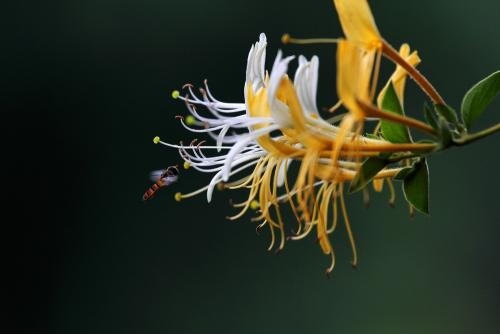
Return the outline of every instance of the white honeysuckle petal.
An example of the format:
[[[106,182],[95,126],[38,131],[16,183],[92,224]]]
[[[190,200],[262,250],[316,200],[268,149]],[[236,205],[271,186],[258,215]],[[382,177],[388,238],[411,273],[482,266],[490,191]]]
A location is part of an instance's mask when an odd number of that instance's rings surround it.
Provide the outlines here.
[[[276,98],[276,94],[280,83],[283,77],[287,73],[288,65],[296,56],[290,56],[282,59],[282,52],[283,51],[279,50],[274,63],[271,71],[267,93],[268,95],[268,100],[272,115],[275,122],[281,125],[281,127],[291,127],[293,123],[290,116],[288,107],[283,103]]]
[[[219,155],[207,157],[203,152],[204,146],[180,146],[179,151],[184,160],[194,165],[204,166],[221,165],[221,166],[225,164],[229,150],[227,153]],[[260,147],[256,146],[247,146],[237,155],[243,155],[263,151]],[[192,153],[189,152],[192,151]]]
[[[228,103],[222,102],[214,98],[210,92],[206,83],[205,84],[206,90],[202,90],[203,99],[201,99],[194,92],[191,85],[186,85],[187,89],[189,93],[187,96],[188,97],[180,95],[178,98],[188,103],[198,105],[202,105],[206,107],[209,111],[221,117],[226,117],[219,114],[220,113],[232,113],[243,112],[247,109],[244,103]]]
[[[268,97],[269,101],[275,98],[276,93],[282,78],[287,73],[288,65],[296,56],[290,56],[283,59],[283,54],[281,50],[279,50],[275,59],[271,72],[269,80],[268,91]]]
[[[256,130],[242,137],[242,139],[235,144],[228,153],[226,162],[225,163],[223,171],[223,180],[226,181],[228,180],[229,176],[235,156],[250,143],[258,138],[271,132],[279,129],[279,125],[272,125],[268,127]]]
[[[226,144],[232,144],[238,141],[239,140],[241,135],[232,133],[234,134],[230,135],[228,135],[226,134],[222,140],[223,143]],[[209,136],[213,139],[217,141],[219,137],[218,136],[217,134],[212,133],[208,133]]]
[[[217,140],[216,145],[220,148],[216,151],[220,152],[222,149],[223,142],[224,138],[227,133],[227,132],[230,128],[230,126],[226,125],[220,132],[217,138]]]
[[[261,33],[259,37],[259,41],[252,46],[248,55],[247,61],[246,78],[246,82],[245,86],[251,83],[254,94],[258,89],[264,86],[265,74],[265,60],[267,43],[267,39],[265,33]],[[246,88],[245,93],[246,95]]]
[[[280,168],[278,172],[278,176],[277,183],[278,187],[282,187],[284,184],[285,179],[286,175],[285,171],[287,171],[290,164],[291,164],[292,160],[293,159],[286,159],[286,160],[282,162]]]
[[[294,84],[299,100],[306,115],[316,114],[319,117],[316,101],[318,77],[319,61],[317,56],[312,57],[311,61],[307,61],[306,57],[300,56],[299,59],[299,66],[295,74],[294,80]]]
[[[270,107],[274,122],[278,124],[283,128],[292,127],[293,125],[292,119],[291,119],[288,106],[276,99],[275,99],[271,105],[270,103]]]
[[[208,82],[209,81],[205,80],[204,81],[205,90],[209,97],[213,102],[218,103],[218,106],[222,109],[230,109],[229,112],[231,112],[231,110],[244,108],[240,111],[244,111],[245,105],[244,103],[232,103],[222,102],[215,98],[210,89],[209,90]],[[221,111],[226,112],[228,111],[225,111],[221,110]]]

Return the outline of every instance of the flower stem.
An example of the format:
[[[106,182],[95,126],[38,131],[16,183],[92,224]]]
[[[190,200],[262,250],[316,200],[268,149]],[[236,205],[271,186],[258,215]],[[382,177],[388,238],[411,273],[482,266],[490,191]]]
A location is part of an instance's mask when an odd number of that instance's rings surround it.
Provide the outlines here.
[[[384,40],[382,44],[382,51],[386,57],[390,59],[405,69],[408,73],[418,84],[427,95],[432,99],[435,104],[440,104],[445,105],[446,103],[436,90],[423,74],[405,60],[389,43]]]
[[[456,145],[461,146],[466,145],[475,141],[486,137],[500,131],[500,123],[497,123],[497,124],[491,127],[475,133],[471,134],[467,134],[461,137],[461,138],[454,141]]]
[[[361,109],[365,112],[367,116],[375,117],[398,123],[403,124],[408,126],[430,134],[436,136],[435,130],[430,126],[425,123],[415,119],[409,117],[403,116],[393,113],[384,111],[363,102],[357,99],[357,102]]]

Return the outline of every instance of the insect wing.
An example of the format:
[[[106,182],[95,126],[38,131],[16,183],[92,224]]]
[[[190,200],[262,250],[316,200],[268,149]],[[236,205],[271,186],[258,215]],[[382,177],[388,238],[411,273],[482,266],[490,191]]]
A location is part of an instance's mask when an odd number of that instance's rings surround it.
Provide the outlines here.
[[[155,170],[150,173],[150,178],[152,182],[157,182],[161,178],[165,171],[166,170]]]
[[[168,176],[163,178],[162,177],[163,186],[168,186],[177,181],[178,177],[179,176]]]

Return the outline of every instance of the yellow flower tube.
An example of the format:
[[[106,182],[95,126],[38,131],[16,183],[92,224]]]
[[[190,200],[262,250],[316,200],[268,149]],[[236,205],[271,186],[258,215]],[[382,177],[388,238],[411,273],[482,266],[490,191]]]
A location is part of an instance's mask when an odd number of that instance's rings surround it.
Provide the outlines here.
[[[363,44],[365,47],[372,48],[380,48],[382,40],[369,6],[367,0],[334,0],[334,4],[336,8],[342,28],[347,39],[354,42]]]

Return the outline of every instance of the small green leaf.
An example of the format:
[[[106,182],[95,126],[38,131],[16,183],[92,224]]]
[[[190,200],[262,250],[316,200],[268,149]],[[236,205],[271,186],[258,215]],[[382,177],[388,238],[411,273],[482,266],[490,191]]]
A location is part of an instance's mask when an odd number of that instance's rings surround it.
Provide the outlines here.
[[[393,122],[382,120],[381,123],[381,128],[384,138],[393,143],[406,143],[411,142],[409,132],[407,127],[401,124]],[[404,112],[393,85],[391,81],[388,85],[382,100],[382,106],[381,106],[384,111],[391,112],[400,115],[404,115]]]
[[[462,101],[461,110],[462,118],[467,128],[470,129],[474,121],[475,121],[479,118],[486,108],[500,91],[500,71],[497,71],[473,86],[465,95]]]
[[[422,159],[414,165],[413,170],[409,172],[406,176],[404,180],[403,187],[405,197],[408,202],[419,211],[426,214],[429,214],[429,177],[428,166],[426,160]]]
[[[401,169],[393,178],[394,180],[403,181],[410,172],[413,171],[413,167],[408,167]]]
[[[455,125],[456,125],[460,122],[458,122],[458,118],[454,109],[447,105],[441,104],[436,104],[435,107],[436,112],[443,117],[449,122]]]
[[[448,147],[452,144],[453,140],[453,136],[450,128],[448,123],[444,118],[440,117],[439,122],[439,129],[438,134],[439,132],[440,145],[441,149],[447,148]]]
[[[425,103],[424,106],[424,116],[428,124],[434,129],[438,129],[438,118],[436,114],[432,111],[427,103]]]
[[[349,191],[351,193],[358,191],[365,187],[372,178],[380,171],[390,163],[385,159],[377,157],[371,157],[366,160],[361,166],[358,172],[351,183]]]

